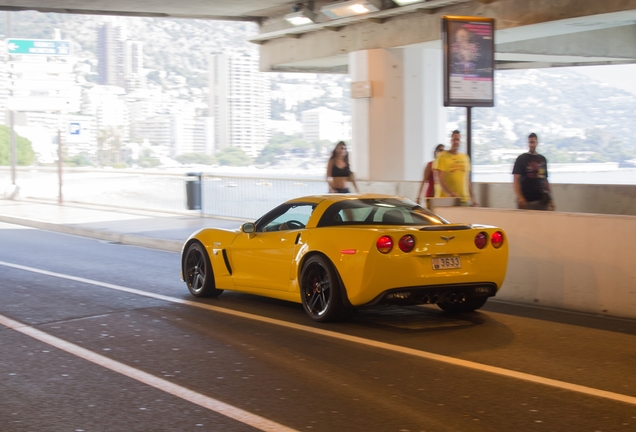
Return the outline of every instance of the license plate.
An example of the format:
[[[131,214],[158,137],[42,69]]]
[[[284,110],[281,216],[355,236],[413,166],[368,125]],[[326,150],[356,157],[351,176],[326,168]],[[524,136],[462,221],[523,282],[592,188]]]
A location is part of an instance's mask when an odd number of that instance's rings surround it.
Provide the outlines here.
[[[461,268],[461,261],[459,257],[444,257],[442,258],[432,258],[433,269],[437,270],[440,269],[450,269]]]

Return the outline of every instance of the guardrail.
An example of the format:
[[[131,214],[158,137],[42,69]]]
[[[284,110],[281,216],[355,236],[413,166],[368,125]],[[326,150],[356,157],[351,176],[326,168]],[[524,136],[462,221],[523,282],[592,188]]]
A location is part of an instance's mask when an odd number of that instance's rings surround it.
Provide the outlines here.
[[[300,196],[326,193],[328,189],[325,181],[314,178],[255,177],[236,175],[201,174],[201,209],[189,211],[187,207],[186,183],[194,178],[181,173],[123,170],[92,170],[67,168],[64,173],[63,184],[63,194],[64,202],[68,202],[189,214],[198,213],[205,215],[255,219],[282,202]],[[56,168],[18,168],[18,181],[21,197],[53,201],[58,199],[58,176]],[[0,184],[10,184],[10,172],[4,169],[0,171]]]
[[[201,180],[202,200],[202,213],[210,215],[256,219],[277,205],[296,197],[326,193],[328,189],[326,182],[322,180],[303,178],[296,179],[274,178],[250,178],[234,176],[219,176],[203,175]]]
[[[65,168],[63,193],[65,202],[71,202],[189,214],[186,203],[186,182],[193,178],[183,173],[145,170],[141,171],[73,168]],[[289,199],[301,196],[326,193],[328,189],[324,179],[314,177],[298,178],[279,176],[218,174],[204,173],[201,177],[201,209],[196,211],[203,215],[254,219],[275,206]],[[636,215],[636,185],[551,184],[557,208],[559,212]],[[58,196],[57,168],[41,167],[18,167],[17,174],[21,197],[56,201]],[[484,207],[497,208],[515,208],[515,203],[512,183],[492,183],[476,182],[474,188],[479,204]],[[361,181],[357,182],[361,192],[385,193],[415,199],[419,186],[417,181]],[[0,167],[0,199],[3,193],[3,185],[9,186],[11,173],[8,167]]]

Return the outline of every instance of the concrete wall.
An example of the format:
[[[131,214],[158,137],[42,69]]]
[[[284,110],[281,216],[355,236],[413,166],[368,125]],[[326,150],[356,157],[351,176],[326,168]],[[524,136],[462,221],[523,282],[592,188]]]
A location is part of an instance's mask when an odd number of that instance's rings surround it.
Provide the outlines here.
[[[606,214],[636,215],[636,185],[602,185],[580,184],[551,184],[557,211],[568,212]],[[511,183],[475,183],[475,192],[481,206],[496,208],[515,208],[515,198]]]
[[[628,216],[600,215],[497,209],[453,207],[439,207],[435,211],[452,222],[478,223],[499,226],[505,230],[510,248],[508,272],[504,284],[496,298],[502,300],[626,318],[636,318],[636,266],[633,261],[636,256],[636,217]]]
[[[551,184],[557,211],[564,212],[627,215],[636,216],[636,185],[601,185],[579,184]],[[511,183],[475,183],[474,188],[477,199],[481,207],[512,209],[516,207],[515,197]],[[415,200],[419,187],[419,182],[404,182],[359,182],[360,192],[369,192],[393,194],[399,195]]]

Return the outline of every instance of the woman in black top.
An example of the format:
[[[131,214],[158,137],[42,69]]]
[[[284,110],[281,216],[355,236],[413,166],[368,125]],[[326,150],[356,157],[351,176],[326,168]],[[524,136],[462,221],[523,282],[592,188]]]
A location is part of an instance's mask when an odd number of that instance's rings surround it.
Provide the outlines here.
[[[359,191],[352,172],[351,173],[346,145],[342,140],[336,145],[328,162],[326,176],[330,193],[348,193],[350,192],[347,186],[347,181],[351,182],[358,193]]]

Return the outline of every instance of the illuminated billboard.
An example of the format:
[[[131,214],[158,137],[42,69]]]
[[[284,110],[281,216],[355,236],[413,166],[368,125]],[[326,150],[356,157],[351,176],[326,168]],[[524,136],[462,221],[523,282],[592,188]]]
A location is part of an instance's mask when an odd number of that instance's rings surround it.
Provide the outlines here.
[[[444,106],[477,107],[494,107],[494,19],[487,18],[473,17],[443,16],[442,21],[442,36],[444,52]]]

